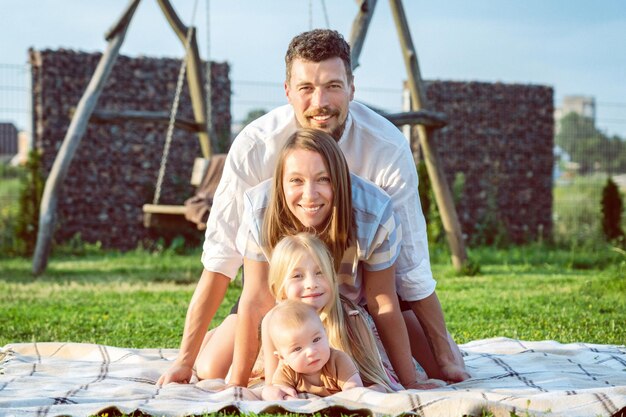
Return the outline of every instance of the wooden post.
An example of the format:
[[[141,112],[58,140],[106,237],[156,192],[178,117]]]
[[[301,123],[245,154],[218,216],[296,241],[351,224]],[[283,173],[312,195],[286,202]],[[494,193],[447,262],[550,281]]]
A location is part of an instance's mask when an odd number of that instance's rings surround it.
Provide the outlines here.
[[[80,100],[67,132],[46,181],[40,208],[39,227],[32,269],[33,274],[38,275],[46,269],[56,218],[56,209],[62,185],[75,152],[84,134],[90,117],[97,103],[98,99],[115,63],[125,36],[127,28],[140,0],[132,0],[120,20],[114,27],[110,33],[110,39],[106,50],[102,56],[86,90]]]
[[[467,257],[460,226],[451,192],[447,183],[443,169],[437,152],[436,145],[431,136],[432,131],[419,124],[417,128],[423,155],[434,192],[436,201],[439,209],[449,245],[452,253],[452,264],[458,272],[466,263]],[[408,25],[401,0],[390,0],[390,4],[402,49],[406,67],[409,87],[411,94],[413,110],[420,110],[426,108],[427,104],[416,53],[412,41]]]
[[[354,71],[359,65],[359,58],[366,35],[376,4],[376,0],[360,0],[359,12],[353,21],[350,38],[351,58],[352,70]]]
[[[188,29],[192,31],[189,47],[186,55],[187,63],[187,69],[186,73],[194,116],[196,123],[206,127],[203,131],[198,132],[201,149],[204,158],[210,158],[212,154],[211,142],[213,142],[213,147],[217,150],[217,137],[213,132],[209,132],[207,125],[207,115],[205,97],[202,79],[201,59],[200,58],[196,38],[196,32],[194,27],[188,28],[182,23],[168,0],[158,0],[159,5],[164,13],[168,21],[176,34],[185,46],[186,42]],[[206,81],[210,83],[211,79]]]

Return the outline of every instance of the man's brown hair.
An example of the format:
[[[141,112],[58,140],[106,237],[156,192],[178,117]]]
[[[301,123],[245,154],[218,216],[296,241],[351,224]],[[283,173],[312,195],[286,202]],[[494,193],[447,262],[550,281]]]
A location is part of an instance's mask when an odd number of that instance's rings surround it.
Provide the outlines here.
[[[290,82],[292,64],[295,59],[300,59],[317,63],[325,60],[337,57],[341,58],[344,64],[348,81],[352,81],[352,76],[350,46],[338,31],[327,29],[315,29],[310,31],[304,32],[294,37],[290,43],[285,56],[286,72],[286,81]]]

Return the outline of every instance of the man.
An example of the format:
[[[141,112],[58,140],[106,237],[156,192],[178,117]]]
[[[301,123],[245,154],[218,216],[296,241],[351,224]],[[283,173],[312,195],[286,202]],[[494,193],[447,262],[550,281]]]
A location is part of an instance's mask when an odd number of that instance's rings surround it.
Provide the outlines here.
[[[430,376],[451,381],[459,381],[469,378],[458,349],[447,333],[443,314],[436,294],[429,261],[425,223],[417,193],[417,175],[408,143],[395,126],[363,105],[353,102],[354,88],[349,46],[338,32],[329,30],[315,30],[299,35],[292,40],[286,55],[286,73],[285,90],[289,105],[277,108],[244,128],[231,147],[208,221],[202,259],[204,270],[188,309],[179,356],[170,369],[160,378],[159,383],[189,381],[207,329],[226,292],[230,280],[235,278],[243,259],[234,246],[242,211],[242,197],[245,190],[272,176],[277,155],[286,139],[300,126],[325,131],[335,138],[345,155],[352,172],[377,184],[391,196],[395,211],[401,222],[403,234],[402,250],[396,265],[396,285],[399,296],[409,304],[414,314],[405,314],[413,352]],[[252,365],[248,357],[241,366],[235,357],[231,382],[245,387]],[[250,353],[258,346],[246,346]]]

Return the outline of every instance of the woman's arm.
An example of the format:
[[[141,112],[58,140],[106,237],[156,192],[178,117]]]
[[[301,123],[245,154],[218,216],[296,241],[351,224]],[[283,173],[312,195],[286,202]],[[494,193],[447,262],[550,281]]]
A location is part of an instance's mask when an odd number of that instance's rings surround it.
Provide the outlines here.
[[[264,318],[262,322],[262,329],[261,333],[262,337],[262,343],[264,366],[265,379],[266,383],[271,383],[274,374],[278,365],[278,359],[274,353],[276,349],[275,348],[269,334],[268,320]]]
[[[171,382],[188,383],[191,379],[193,367],[199,352],[201,345],[210,323],[213,318],[227,291],[230,279],[224,275],[204,269],[188,308],[179,355],[172,365],[159,379],[157,385],[167,384]]]
[[[268,268],[268,263],[244,258],[244,285],[239,304],[232,370],[232,374],[229,383],[238,386],[247,387],[250,375],[259,351],[260,338],[259,333],[262,319],[275,303],[269,291],[267,280]]]
[[[415,384],[417,375],[412,359],[408,335],[399,306],[395,285],[395,266],[380,271],[373,271],[363,270],[363,274],[367,307],[374,321],[384,347],[401,384],[405,386]]]

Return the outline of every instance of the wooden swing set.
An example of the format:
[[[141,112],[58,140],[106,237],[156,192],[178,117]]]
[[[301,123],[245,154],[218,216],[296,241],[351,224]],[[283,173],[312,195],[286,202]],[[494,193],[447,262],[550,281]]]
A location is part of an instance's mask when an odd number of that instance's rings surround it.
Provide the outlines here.
[[[75,152],[85,132],[90,117],[95,116],[101,121],[132,120],[167,121],[168,127],[153,202],[143,206],[145,227],[164,226],[176,218],[180,220],[186,211],[185,205],[166,205],[158,204],[174,128],[177,127],[197,132],[203,158],[196,158],[191,181],[193,185],[210,182],[208,189],[213,192],[221,174],[225,155],[213,155],[217,140],[211,119],[210,86],[210,57],[207,57],[207,92],[203,88],[202,67],[197,45],[195,26],[184,26],[168,0],[156,0],[174,31],[185,47],[185,56],[182,61],[171,111],[168,119],[166,114],[134,111],[108,112],[94,112],[97,101],[115,63],[131,20],[141,0],[131,0],[118,22],[105,35],[108,45],[72,117],[71,123],[48,176],[41,202],[38,233],[32,268],[33,275],[40,275],[47,265],[54,227],[59,193]],[[468,261],[456,210],[432,136],[433,130],[445,126],[447,119],[445,114],[429,111],[416,54],[401,0],[389,0],[403,54],[411,99],[411,111],[397,114],[382,114],[396,125],[417,125],[419,141],[451,251],[452,263],[458,271]],[[353,22],[350,38],[352,66],[354,71],[359,65],[359,57],[377,0],[358,0],[359,10]],[[176,116],[185,73],[193,109],[194,121],[182,120]],[[198,0],[194,6],[194,17]]]

